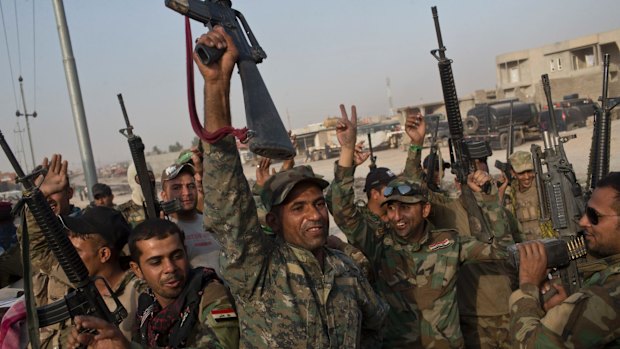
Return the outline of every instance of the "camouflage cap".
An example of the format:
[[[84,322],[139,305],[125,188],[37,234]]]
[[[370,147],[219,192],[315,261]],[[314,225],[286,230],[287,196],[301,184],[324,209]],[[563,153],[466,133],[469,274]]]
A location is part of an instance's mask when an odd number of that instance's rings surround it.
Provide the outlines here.
[[[265,182],[260,196],[263,204],[267,212],[270,212],[273,207],[283,203],[290,192],[298,183],[305,182],[311,182],[316,184],[322,189],[326,188],[330,183],[315,174],[310,166],[304,166],[298,166],[286,171],[279,172],[272,176]]]
[[[525,171],[532,170],[534,169],[531,153],[526,151],[517,151],[511,154],[509,158],[510,164],[516,173],[521,173]]]
[[[390,202],[395,201],[411,204],[421,202],[428,202],[428,191],[422,186],[420,182],[414,181],[400,177],[398,177],[387,185],[384,190],[383,194],[385,198],[381,204],[382,206]]]

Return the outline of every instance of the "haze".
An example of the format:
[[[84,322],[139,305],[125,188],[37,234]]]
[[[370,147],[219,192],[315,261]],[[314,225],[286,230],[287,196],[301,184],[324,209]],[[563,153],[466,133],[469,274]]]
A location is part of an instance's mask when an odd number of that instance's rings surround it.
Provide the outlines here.
[[[236,0],[232,6],[243,13],[268,56],[259,68],[285,125],[296,129],[338,114],[338,104],[357,104],[360,117],[388,114],[386,78],[390,77],[394,108],[442,99],[436,61],[429,53],[437,44],[430,6],[437,5],[448,57],[454,60],[453,68],[459,97],[480,89],[492,89],[495,85],[495,55],[618,28],[620,2],[612,0],[591,2],[558,0],[550,1],[390,1],[346,0],[318,1]],[[164,6],[164,0],[121,0],[89,1],[65,0],[65,9],[79,75],[96,166],[131,159],[126,141],[118,131],[124,124],[116,93],[122,93],[135,133],[141,136],[148,150],[155,146],[165,150],[177,141],[187,147],[194,137],[187,113],[183,17]],[[30,122],[36,161],[55,152],[61,152],[76,171],[81,165],[51,1],[35,1],[34,6],[36,23],[33,41],[33,0],[1,0],[7,36],[0,39],[0,129],[14,150],[18,149],[15,110],[23,112],[17,77],[23,75],[28,113],[36,109],[39,116]],[[234,126],[245,126],[245,119],[239,78],[234,76],[232,105]],[[202,111],[201,78],[197,74],[198,109]],[[0,171],[12,171],[5,156],[0,155]],[[193,23],[193,37],[207,31],[198,23]],[[23,132],[26,157],[31,168],[27,134]],[[19,26],[19,46],[18,50],[15,4]],[[23,116],[18,122],[25,128]]]

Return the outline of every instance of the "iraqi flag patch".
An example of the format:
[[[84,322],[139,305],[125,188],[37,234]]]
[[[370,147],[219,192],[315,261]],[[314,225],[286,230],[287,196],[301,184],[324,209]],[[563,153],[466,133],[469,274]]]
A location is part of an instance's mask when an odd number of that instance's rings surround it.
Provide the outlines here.
[[[442,241],[437,242],[432,244],[428,246],[429,251],[434,251],[445,248],[453,244],[454,242],[455,241],[446,238]]]
[[[227,308],[225,309],[215,309],[210,312],[212,316],[215,321],[219,321],[237,318],[237,314],[233,308]]]

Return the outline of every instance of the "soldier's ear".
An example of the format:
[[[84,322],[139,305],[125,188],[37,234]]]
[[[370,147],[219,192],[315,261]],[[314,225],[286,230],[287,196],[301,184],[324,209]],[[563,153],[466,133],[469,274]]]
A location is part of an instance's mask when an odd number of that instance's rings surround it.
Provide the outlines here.
[[[98,250],[98,252],[99,258],[101,263],[105,263],[109,261],[111,257],[112,253],[110,248],[106,246],[102,247]]]
[[[281,222],[279,217],[274,213],[272,212],[268,212],[265,218],[267,224],[275,233],[279,232],[281,226]]]
[[[144,280],[144,278],[138,263],[134,262],[135,261],[130,261],[130,267],[131,269],[138,278]]]
[[[427,218],[430,214],[431,210],[431,204],[429,202],[425,202],[423,205],[423,210],[422,212],[423,218]]]

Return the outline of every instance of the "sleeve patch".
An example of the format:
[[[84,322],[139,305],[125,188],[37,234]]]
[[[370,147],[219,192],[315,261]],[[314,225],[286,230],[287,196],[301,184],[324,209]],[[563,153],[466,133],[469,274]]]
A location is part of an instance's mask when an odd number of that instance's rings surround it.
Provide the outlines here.
[[[237,318],[237,315],[234,309],[230,308],[226,308],[224,309],[215,309],[211,311],[212,318],[216,321],[220,321],[224,320]]]
[[[448,247],[454,244],[454,240],[451,240],[447,238],[443,240],[432,244],[428,246],[428,250],[430,251],[434,251]]]

